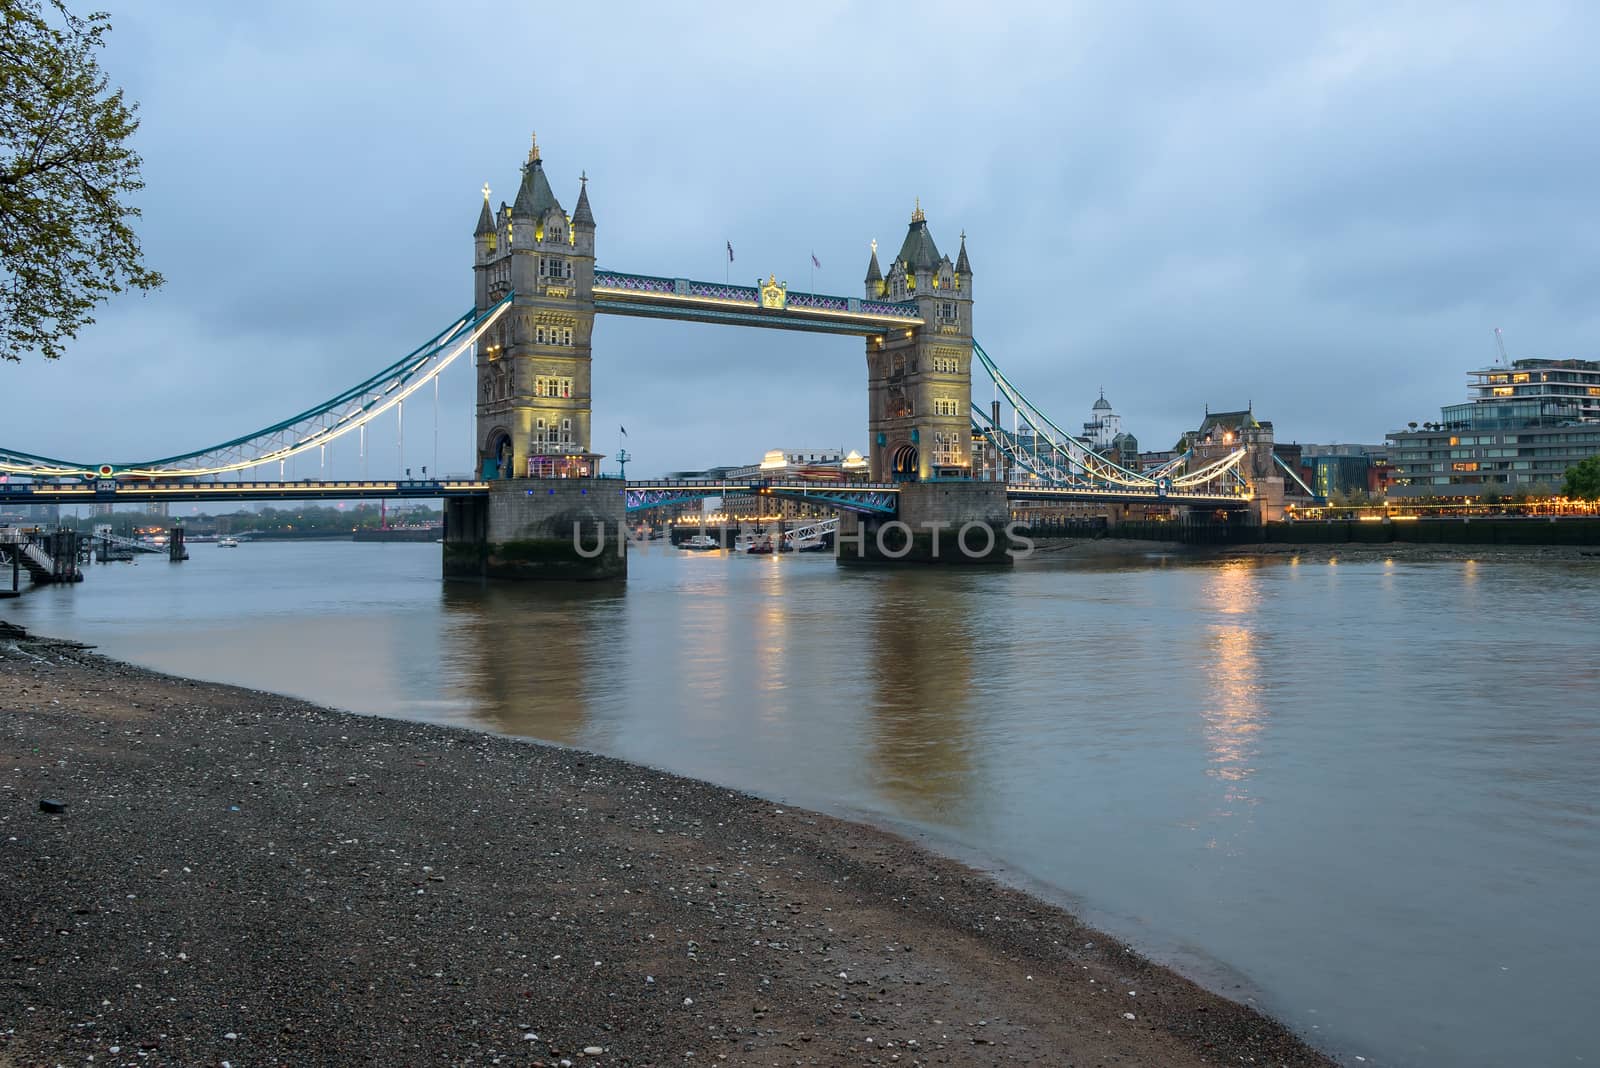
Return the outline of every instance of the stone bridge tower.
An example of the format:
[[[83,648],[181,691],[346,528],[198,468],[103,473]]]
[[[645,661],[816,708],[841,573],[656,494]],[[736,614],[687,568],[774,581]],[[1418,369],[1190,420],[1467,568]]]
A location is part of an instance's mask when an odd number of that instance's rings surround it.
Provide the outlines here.
[[[885,273],[880,266],[874,241],[865,284],[868,301],[916,301],[923,326],[896,330],[867,338],[870,456],[871,475],[878,481],[914,481],[940,477],[971,477],[971,383],[973,290],[964,232],[957,261],[939,253],[918,200],[902,246]]]
[[[487,186],[474,237],[475,306],[480,313],[510,292],[515,292],[512,309],[480,340],[478,356],[477,437],[478,476],[490,478],[582,478],[596,475],[598,458],[591,450],[591,358],[595,222],[583,178],[573,213],[565,213],[545,174],[536,140],[530,150],[513,204],[491,212]]]

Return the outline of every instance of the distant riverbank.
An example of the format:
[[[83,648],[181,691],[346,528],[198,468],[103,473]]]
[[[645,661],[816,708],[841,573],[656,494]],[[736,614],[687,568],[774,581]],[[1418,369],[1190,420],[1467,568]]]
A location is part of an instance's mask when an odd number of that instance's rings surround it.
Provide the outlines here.
[[[1097,558],[1159,554],[1198,559],[1248,558],[1321,561],[1340,560],[1368,562],[1391,560],[1409,562],[1444,561],[1544,561],[1594,564],[1600,571],[1600,546],[1570,545],[1514,545],[1390,542],[1249,542],[1232,545],[1190,545],[1175,541],[1107,537],[1038,539],[1036,552]]]
[[[1,1001],[0,1063],[133,1059],[145,1064],[493,1060],[631,1065],[708,1062],[809,1064],[1332,1063],[1253,1010],[1209,993],[1040,901],[887,833],[588,753],[448,728],[340,713],[279,696],[158,675],[60,643],[15,636],[0,642],[0,764],[6,772],[0,819],[0,931],[11,960]],[[40,812],[40,798],[64,802],[64,814]]]

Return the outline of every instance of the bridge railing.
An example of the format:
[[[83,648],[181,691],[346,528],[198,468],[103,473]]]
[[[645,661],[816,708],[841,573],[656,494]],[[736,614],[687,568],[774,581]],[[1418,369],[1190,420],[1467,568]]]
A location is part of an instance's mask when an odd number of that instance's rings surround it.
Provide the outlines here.
[[[893,483],[854,481],[839,481],[820,479],[750,477],[746,478],[699,479],[627,479],[627,488],[685,488],[692,489],[725,486],[742,488],[782,487],[804,487],[816,489],[878,491],[898,491],[900,485]]]
[[[677,297],[726,302],[757,309],[763,308],[760,287],[680,278],[670,278],[616,271],[597,271],[594,276],[595,290],[640,294],[653,297]],[[921,312],[915,301],[892,302],[797,291],[784,291],[784,310],[853,314],[872,318],[901,320],[910,323],[921,322]]]
[[[1173,488],[1163,491],[1157,487],[1148,488],[1050,485],[1045,483],[1023,483],[1007,482],[1006,487],[1008,495],[1040,497],[1070,497],[1078,499],[1092,499],[1096,498],[1181,503],[1185,501],[1208,502],[1232,502],[1249,500],[1244,492],[1202,491]]]

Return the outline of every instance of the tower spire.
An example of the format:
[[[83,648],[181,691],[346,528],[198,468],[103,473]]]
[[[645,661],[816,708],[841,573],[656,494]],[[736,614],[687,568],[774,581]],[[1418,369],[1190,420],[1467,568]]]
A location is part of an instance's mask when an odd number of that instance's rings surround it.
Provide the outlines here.
[[[911,219],[911,223],[926,222],[925,214],[920,206],[920,196],[916,196],[915,201],[914,210]]]
[[[496,233],[496,228],[493,215],[490,208],[490,188],[487,182],[483,186],[483,200],[474,234],[475,238]]]
[[[540,162],[541,159],[540,152],[537,142],[536,133],[530,132],[530,148],[527,161],[530,163]]]
[[[572,222],[574,226],[586,225],[592,227],[596,224],[587,194],[587,179],[586,171],[580,174],[580,194],[576,204],[572,218]]]

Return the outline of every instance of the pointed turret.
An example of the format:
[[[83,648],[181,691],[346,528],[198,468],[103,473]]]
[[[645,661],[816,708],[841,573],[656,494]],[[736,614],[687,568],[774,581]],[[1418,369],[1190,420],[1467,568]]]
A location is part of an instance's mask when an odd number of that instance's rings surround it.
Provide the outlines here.
[[[486,182],[483,190],[484,195],[476,228],[474,232],[475,237],[494,234],[496,230],[493,213],[490,208],[489,194],[490,190]]]
[[[595,221],[587,195],[587,183],[586,172],[580,178],[581,187],[579,197],[572,218],[572,225],[577,226],[595,227]]]
[[[541,219],[552,208],[561,212],[560,206],[542,169],[542,162],[535,138],[523,171],[523,178],[512,207],[513,217]]]
[[[868,270],[864,281],[874,296],[876,294],[876,287],[884,280],[876,253],[877,247],[875,239],[872,243]]]
[[[970,275],[971,270],[965,245],[965,232],[962,230],[960,248],[958,257],[956,262],[955,269],[960,275],[966,276]]]

